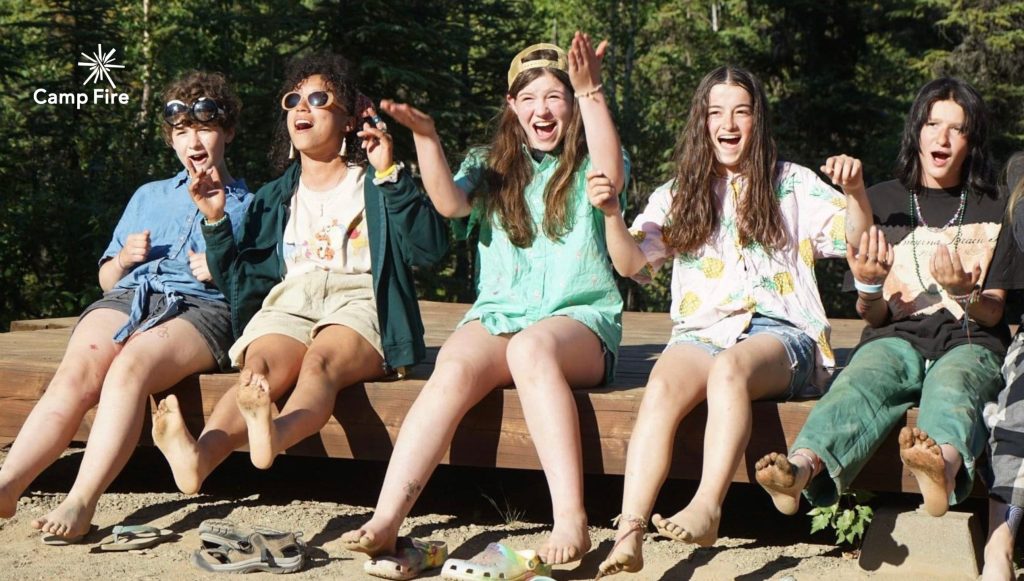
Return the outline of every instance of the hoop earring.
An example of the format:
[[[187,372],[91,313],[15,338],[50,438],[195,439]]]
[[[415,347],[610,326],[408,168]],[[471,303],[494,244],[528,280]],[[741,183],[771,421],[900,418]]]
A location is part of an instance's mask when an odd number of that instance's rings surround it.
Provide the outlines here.
[[[343,135],[343,139],[339,153],[339,156],[343,158],[347,158],[347,138]]]
[[[290,142],[290,147],[288,159],[294,159],[295,157],[295,151],[294,144]]]

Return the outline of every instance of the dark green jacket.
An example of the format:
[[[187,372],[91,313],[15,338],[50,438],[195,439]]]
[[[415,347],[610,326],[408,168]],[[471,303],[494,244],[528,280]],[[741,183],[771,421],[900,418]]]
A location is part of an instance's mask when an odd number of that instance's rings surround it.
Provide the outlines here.
[[[373,280],[386,367],[392,369],[415,364],[425,356],[424,329],[420,315],[411,266],[430,266],[444,256],[448,246],[447,224],[405,170],[396,184],[374,185],[370,167],[365,180],[364,193]],[[229,218],[213,226],[203,226],[209,270],[215,282],[230,302],[232,329],[235,338],[239,337],[250,319],[260,308],[271,288],[283,280],[286,271],[282,250],[283,233],[290,214],[290,201],[299,184],[300,164],[295,162],[281,177],[260,188],[246,214],[240,238],[236,244]]]

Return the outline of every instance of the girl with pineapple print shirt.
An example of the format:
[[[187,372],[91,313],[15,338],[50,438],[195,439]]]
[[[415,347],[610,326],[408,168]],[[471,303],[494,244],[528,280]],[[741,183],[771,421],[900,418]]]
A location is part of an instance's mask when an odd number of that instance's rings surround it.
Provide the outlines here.
[[[614,547],[600,567],[599,576],[642,569],[642,540],[657,494],[668,473],[676,431],[682,418],[705,399],[708,405],[702,477],[697,493],[686,508],[669,518],[651,517],[662,536],[710,547],[716,541],[722,502],[749,438],[752,399],[820,395],[834,361],[829,344],[829,325],[817,290],[813,268],[815,258],[844,256],[848,240],[858,240],[872,220],[858,160],[845,156],[829,157],[822,169],[847,195],[840,194],[803,166],[778,161],[770,132],[766,98],[759,81],[746,70],[723,66],[707,75],[698,86],[681,140],[675,178],[656,190],[629,230],[622,220],[609,228],[609,252],[622,274],[647,283],[662,264],[673,259],[671,315],[675,323],[669,343],[651,373],[628,447],[623,505]],[[587,192],[597,204],[614,190],[600,174],[591,174]]]

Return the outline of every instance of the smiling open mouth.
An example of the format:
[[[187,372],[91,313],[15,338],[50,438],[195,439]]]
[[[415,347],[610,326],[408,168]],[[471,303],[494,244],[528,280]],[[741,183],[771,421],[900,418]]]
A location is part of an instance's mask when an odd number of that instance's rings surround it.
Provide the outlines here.
[[[194,164],[199,165],[206,161],[209,157],[207,153],[203,152],[195,154],[187,156]]]
[[[295,128],[300,131],[312,128],[314,124],[311,120],[305,119],[297,119],[294,124]]]
[[[739,145],[741,137],[737,136],[723,136],[718,138],[719,143],[727,145],[734,146]]]
[[[539,123],[534,123],[532,127],[537,135],[543,139],[549,139],[555,135],[557,124],[554,122],[541,122]]]

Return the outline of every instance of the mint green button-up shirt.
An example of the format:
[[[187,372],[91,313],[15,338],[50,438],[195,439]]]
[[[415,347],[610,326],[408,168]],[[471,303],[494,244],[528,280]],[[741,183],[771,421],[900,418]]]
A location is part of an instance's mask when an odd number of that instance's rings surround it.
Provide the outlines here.
[[[624,303],[617,287],[607,249],[603,215],[589,203],[585,189],[585,177],[592,164],[589,155],[576,175],[570,204],[573,227],[559,241],[552,240],[543,233],[544,191],[558,165],[558,158],[546,154],[539,163],[524,148],[523,153],[533,162],[534,176],[524,192],[536,235],[531,247],[519,248],[512,244],[499,221],[486,220],[478,203],[468,219],[456,224],[455,234],[465,239],[474,226],[480,229],[477,250],[477,300],[459,325],[478,319],[492,335],[515,333],[541,320],[556,316],[567,316],[583,324],[598,336],[611,356],[606,369],[606,379],[610,381],[614,373],[614,362],[622,336],[621,315]],[[470,152],[454,179],[459,188],[472,195],[482,183],[487,151],[478,149]],[[629,163],[626,158],[625,167],[628,181]]]

